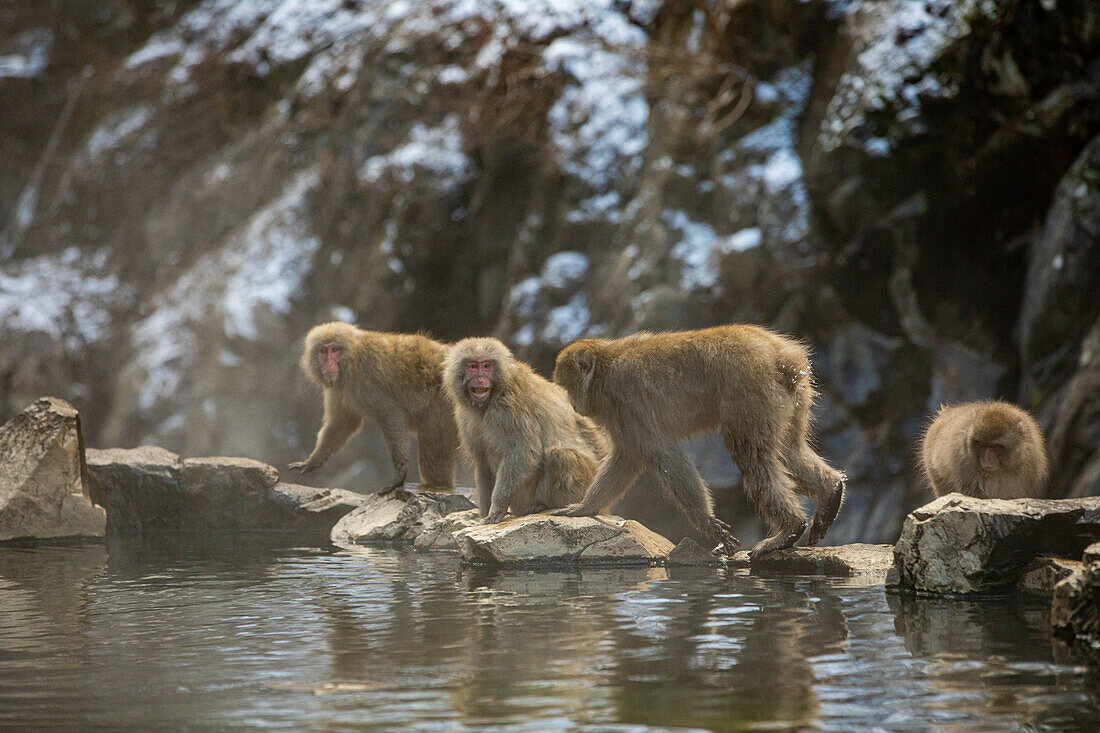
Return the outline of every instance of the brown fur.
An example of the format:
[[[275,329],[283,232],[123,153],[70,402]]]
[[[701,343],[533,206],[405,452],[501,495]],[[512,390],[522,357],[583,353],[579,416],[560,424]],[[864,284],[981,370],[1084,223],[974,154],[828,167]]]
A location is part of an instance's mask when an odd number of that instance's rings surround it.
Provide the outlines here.
[[[972,497],[1005,499],[1042,496],[1048,473],[1048,464],[1042,432],[1030,414],[1016,406],[1005,402],[992,401],[969,403],[951,407],[942,407],[928,428],[920,444],[921,469],[937,497],[957,491]],[[1002,458],[998,467],[992,470],[983,469],[980,459],[982,448],[993,447]]]
[[[775,533],[753,547],[753,556],[792,545],[805,530],[806,521],[795,491],[818,501],[809,543],[817,543],[833,521],[843,499],[844,478],[808,446],[809,414],[814,397],[807,349],[800,343],[757,326],[731,325],[696,331],[634,335],[614,340],[584,339],[567,346],[558,356],[553,379],[566,389],[575,408],[607,428],[613,446],[582,502],[561,514],[592,515],[604,510],[625,493],[640,473],[649,467],[695,527],[730,552],[738,544],[726,525],[713,516],[711,499],[699,474],[678,445],[680,441],[698,433],[719,429],[730,456],[742,471],[745,489],[755,507]]]
[[[510,508],[515,515],[565,506],[581,499],[606,451],[606,441],[601,431],[591,421],[574,412],[563,389],[536,374],[528,365],[514,358],[502,342],[493,338],[470,338],[452,345],[445,359],[444,370],[446,388],[453,403],[461,441],[474,466],[480,510],[486,524],[501,521]],[[491,391],[484,404],[479,404],[469,396],[464,369],[466,361],[490,359],[495,363]]]
[[[458,436],[450,404],[442,388],[442,362],[447,346],[424,336],[365,331],[345,323],[332,322],[313,327],[305,339],[301,365],[309,379],[323,389],[324,417],[313,451],[307,459],[289,466],[304,473],[318,468],[358,430],[364,418],[376,423],[380,429],[394,467],[394,478],[387,491],[402,486],[407,476],[407,451],[411,432],[416,432],[419,439],[418,466],[422,488],[449,491],[453,489]],[[342,349],[339,378],[329,385],[321,378],[316,353],[323,344],[338,344]]]

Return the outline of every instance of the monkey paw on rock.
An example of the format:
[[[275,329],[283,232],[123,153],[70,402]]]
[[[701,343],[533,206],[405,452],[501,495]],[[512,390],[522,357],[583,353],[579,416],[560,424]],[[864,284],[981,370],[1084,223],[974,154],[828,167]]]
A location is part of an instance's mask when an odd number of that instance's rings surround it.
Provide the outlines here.
[[[575,503],[553,511],[551,514],[555,516],[580,517],[596,516],[598,511],[586,507],[581,503]]]
[[[307,461],[303,461],[293,462],[288,465],[288,469],[296,471],[302,474],[307,474],[319,468],[319,465],[312,464]]]
[[[495,511],[491,510],[486,516],[481,519],[481,525],[487,525],[496,524],[501,522],[507,517],[507,510],[499,510]]]

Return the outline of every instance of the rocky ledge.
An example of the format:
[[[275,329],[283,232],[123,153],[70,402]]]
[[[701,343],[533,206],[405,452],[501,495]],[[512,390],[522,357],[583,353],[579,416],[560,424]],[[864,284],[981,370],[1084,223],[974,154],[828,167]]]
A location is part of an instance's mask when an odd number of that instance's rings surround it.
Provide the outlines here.
[[[159,447],[142,447],[133,449],[86,450],[90,497],[107,510],[107,533],[126,533],[165,530],[209,531],[232,530],[287,531],[326,539],[334,523],[364,502],[364,496],[345,490],[309,487],[279,482],[278,472],[274,467],[252,459],[223,457],[183,458]]]
[[[1080,563],[1061,581],[1054,588],[1051,612],[1051,621],[1055,635],[1072,645],[1075,649],[1095,663],[1100,663],[1100,542],[1087,547]]]
[[[1022,583],[1024,591],[1049,595],[1053,584],[1074,569],[1064,561],[1079,561],[1088,545],[1100,539],[1100,497],[1058,500],[1023,499],[1005,500],[977,499],[951,493],[917,509],[908,516],[894,551],[897,574],[887,584],[905,590],[931,594],[964,594],[1005,592]]]
[[[363,497],[361,505],[341,518],[331,530],[331,542],[341,546],[379,544],[412,545],[418,549],[456,550],[457,546],[452,536],[453,531],[478,524],[478,512],[474,503],[463,493],[447,494],[425,491],[415,493],[405,489],[399,489],[385,496],[375,494]]]

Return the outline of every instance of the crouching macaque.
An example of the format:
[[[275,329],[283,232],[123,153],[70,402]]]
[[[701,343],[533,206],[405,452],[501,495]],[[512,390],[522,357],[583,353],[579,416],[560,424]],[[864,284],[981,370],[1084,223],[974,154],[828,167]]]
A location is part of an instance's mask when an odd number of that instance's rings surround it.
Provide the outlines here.
[[[1012,404],[997,401],[969,403],[941,409],[928,428],[921,442],[920,451],[921,469],[937,497],[956,492],[979,498],[1017,498],[1041,496],[1047,479],[1048,463],[1042,433],[1034,420],[1027,412]]]
[[[615,340],[583,339],[570,344],[558,355],[553,379],[565,388],[575,409],[606,428],[612,445],[583,501],[556,513],[571,516],[596,515],[622,496],[645,468],[650,470],[696,528],[718,545],[717,552],[732,552],[739,543],[727,525],[714,516],[709,494],[698,472],[678,445],[680,441],[697,433],[719,429],[726,448],[741,471],[745,490],[755,508],[774,533],[753,547],[752,558],[796,543],[808,524],[795,492],[814,498],[818,505],[807,542],[816,545],[834,520],[844,497],[845,478],[808,446],[809,415],[814,397],[808,351],[801,343],[752,325],[730,325],[696,331],[634,335]]]
[[[452,345],[445,360],[445,382],[454,407],[461,440],[474,466],[480,512],[486,525],[501,521],[510,509],[517,516],[565,506],[580,500],[595,474],[600,459],[606,454],[606,440],[597,426],[573,410],[563,389],[536,374],[528,365],[516,359],[502,342],[493,338],[469,338]]]
[[[453,490],[455,475],[455,457],[459,441],[451,407],[442,386],[442,363],[447,346],[424,336],[365,331],[345,323],[332,322],[314,327],[306,336],[301,365],[309,379],[323,389],[324,416],[314,449],[306,460],[290,464],[290,468],[305,473],[316,470],[359,429],[365,417],[380,427],[394,470],[393,481],[379,493],[386,494],[404,485],[407,475],[407,453],[411,432],[417,433],[419,440],[418,466],[422,488],[437,491]]]

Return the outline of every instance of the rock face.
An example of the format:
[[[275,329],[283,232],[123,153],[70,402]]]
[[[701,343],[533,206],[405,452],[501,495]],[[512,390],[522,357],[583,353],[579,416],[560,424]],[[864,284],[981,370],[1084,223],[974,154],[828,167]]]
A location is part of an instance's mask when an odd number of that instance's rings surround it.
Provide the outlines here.
[[[898,585],[903,588],[929,593],[960,594],[1000,591],[1016,582],[1037,554],[1047,554],[1070,559],[1080,558],[1086,546],[1100,537],[1100,497],[1056,501],[1028,499],[1006,500],[983,500],[950,493],[911,513],[906,520],[901,537],[895,546],[895,562],[898,569]]]
[[[1048,556],[1036,556],[1021,573],[1017,586],[1019,591],[1028,595],[1040,596],[1049,598],[1053,596],[1054,590],[1058,583],[1072,575],[1082,567],[1082,563],[1078,561]]]
[[[1082,566],[1055,586],[1051,609],[1051,621],[1055,634],[1071,643],[1095,662],[1100,663],[1100,544],[1095,544],[1085,555]]]
[[[38,400],[0,428],[0,541],[27,539],[38,540],[85,537],[103,537],[106,517],[102,509],[93,505],[87,496],[81,426],[77,410],[62,400],[47,397]]]
[[[469,563],[506,564],[578,563],[589,564],[653,564],[665,559],[673,549],[672,543],[637,522],[612,516],[588,517],[558,517],[539,514],[510,519],[497,524],[477,526],[454,533],[462,559]]]
[[[747,551],[737,552],[726,564],[731,567],[748,567],[755,571],[765,571],[771,573],[849,577],[861,576],[872,582],[883,582],[893,564],[893,548],[889,545],[851,544],[831,547],[796,547],[770,553],[752,562]]]
[[[443,494],[431,492],[411,492],[400,489],[386,496],[368,495],[360,506],[339,520],[330,533],[332,542],[339,545],[350,545],[380,543],[414,543],[419,549],[454,549],[453,541],[445,530],[449,527],[459,528],[464,522],[477,520],[468,513],[477,507],[463,494]]]
[[[263,530],[290,531],[325,538],[339,518],[359,506],[365,497],[345,490],[308,487],[278,482],[278,472],[271,466],[251,459],[218,457],[181,459],[175,454],[158,447],[143,447],[134,449],[86,450],[91,497],[107,510],[107,529],[109,533],[143,532],[161,530]]]

